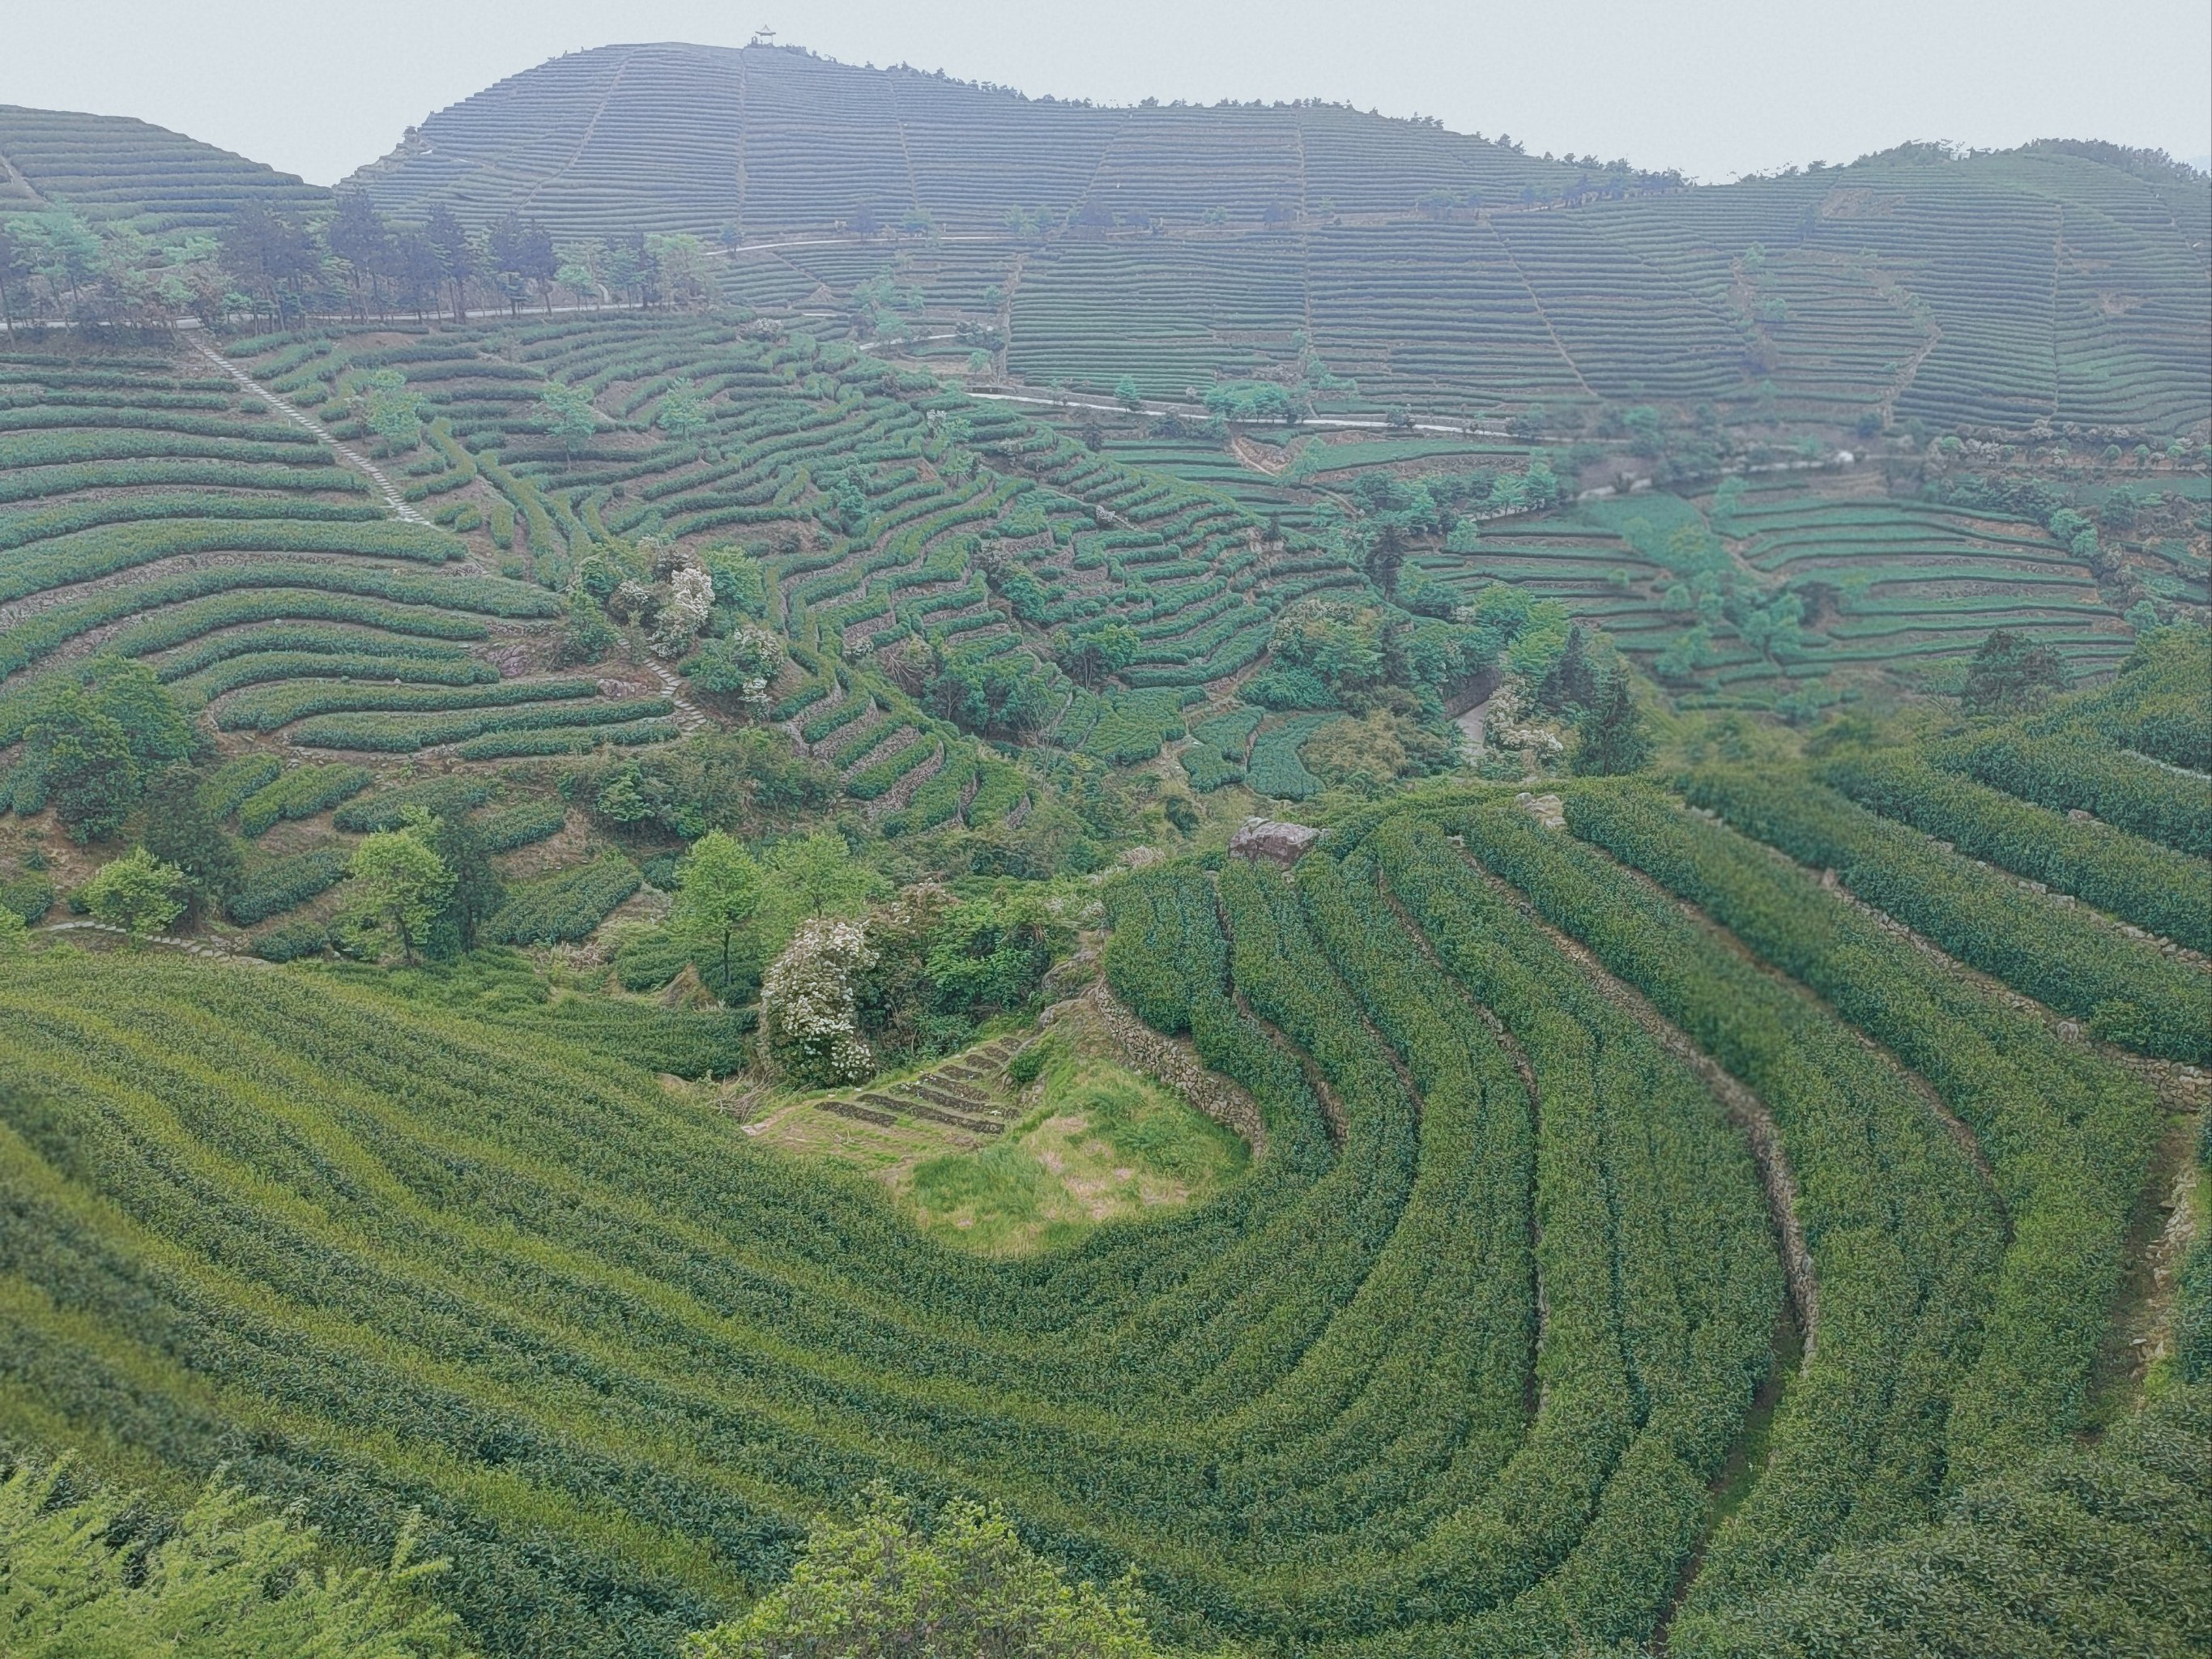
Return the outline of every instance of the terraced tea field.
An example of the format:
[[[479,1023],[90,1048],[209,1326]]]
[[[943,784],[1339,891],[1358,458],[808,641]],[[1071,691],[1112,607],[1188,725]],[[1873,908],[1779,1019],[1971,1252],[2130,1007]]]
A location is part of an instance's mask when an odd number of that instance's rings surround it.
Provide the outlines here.
[[[432,116],[412,138],[351,180],[388,211],[416,217],[440,201],[480,223],[523,206],[569,239],[674,230],[750,242],[758,251],[732,257],[726,293],[755,306],[850,311],[854,288],[889,269],[922,299],[923,332],[994,329],[995,366],[1030,381],[1108,392],[1126,375],[1150,397],[1278,372],[1309,343],[1333,377],[1323,409],[1413,408],[1439,419],[1614,404],[1718,404],[1821,423],[1876,416],[2021,431],[2039,420],[2172,434],[2204,417],[2212,362],[2205,245],[2212,201],[2181,169],[2081,143],[1965,156],[1911,144],[1844,166],[1693,189],[1670,177],[1530,156],[1499,143],[1319,103],[1105,108],[1036,99],[905,70],[861,70],[791,49],[658,46],[611,47],[558,58]]]
[[[1565,831],[1541,828],[1504,794],[1460,792],[1353,817],[1291,878],[1240,862],[1147,872],[1111,888],[1107,980],[1129,1006],[1250,1095],[1265,1151],[1206,1203],[1160,1206],[1039,1255],[980,1255],[907,1225],[879,1180],[795,1159],[613,1061],[449,1016],[416,1015],[398,1033],[379,994],[286,975],[109,959],[0,972],[12,1135],[0,1182],[33,1224],[9,1234],[0,1420],[234,1471],[372,1548],[417,1506],[476,1639],[500,1651],[651,1652],[782,1571],[800,1518],[866,1479],[995,1497],[1057,1558],[1102,1575],[1136,1564],[1172,1628],[1355,1653],[1554,1648],[1573,1633],[1641,1640],[1665,1617],[1674,1652],[1732,1654],[1799,1616],[1802,1576],[1936,1516],[1958,1486],[2021,1467],[2105,1409],[2106,1332],[2159,1133],[2154,1082],[2127,1052],[2204,1060],[2206,975],[2117,932],[2071,931],[2064,963],[2008,954],[2065,909],[1852,808],[1807,822],[1858,838],[1848,856],[1808,844],[1773,779],[1712,772],[1691,795],[1788,854],[1841,864],[1849,895],[1643,783],[1570,789]],[[1003,1042],[911,1085],[797,1112],[868,1136],[905,1118],[983,1143]],[[1899,939],[1860,898],[2030,992],[2090,995],[2091,972],[2135,1000],[2084,1046],[2047,1014]],[[912,1165],[915,1202],[982,1201],[924,1159]]]
[[[1822,663],[1908,666],[1923,659],[1967,655],[1993,628],[2005,628],[2053,647],[2083,675],[2106,672],[2128,653],[2132,633],[2102,596],[2090,569],[2039,526],[1894,501],[1830,502],[1811,500],[1747,508],[1731,527],[1740,532],[1744,559],[1764,575],[1781,577],[1794,591],[1818,593],[1837,613],[1820,624],[1832,645],[1819,654]]]
[[[176,1589],[168,1518],[215,1473],[324,1531],[331,1597],[384,1595],[337,1571],[412,1550],[469,1652],[546,1659],[848,1648],[873,1636],[696,1633],[891,1583],[881,1525],[977,1520],[994,1596],[1026,1552],[1127,1600],[1107,1647],[1132,1659],[1763,1659],[2212,1651],[2212,664],[2203,633],[2212,187],[2160,155],[2071,141],[1975,154],[1924,144],[1714,188],[1321,103],[1091,106],[775,48],[660,45],[571,52],[433,115],[334,193],[141,123],[0,106],[0,1517],[1,1643],[46,1640],[58,1509],[17,1455],[145,1498],[65,1545],[107,1576],[56,1619],[130,1618]],[[872,1503],[865,1571],[827,1569],[826,1523]]]

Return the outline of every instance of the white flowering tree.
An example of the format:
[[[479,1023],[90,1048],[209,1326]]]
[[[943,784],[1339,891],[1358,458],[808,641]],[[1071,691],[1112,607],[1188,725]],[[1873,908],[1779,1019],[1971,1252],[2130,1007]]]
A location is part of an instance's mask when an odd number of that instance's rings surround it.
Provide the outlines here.
[[[694,566],[676,569],[671,577],[671,596],[655,618],[651,643],[655,655],[672,659],[686,654],[708,619],[713,605],[713,583],[708,573]]]
[[[873,1072],[873,1056],[859,1033],[856,981],[877,960],[860,922],[817,916],[801,923],[763,980],[761,1000],[764,1035],[770,1055],[793,1083],[818,1086],[863,1080]]]

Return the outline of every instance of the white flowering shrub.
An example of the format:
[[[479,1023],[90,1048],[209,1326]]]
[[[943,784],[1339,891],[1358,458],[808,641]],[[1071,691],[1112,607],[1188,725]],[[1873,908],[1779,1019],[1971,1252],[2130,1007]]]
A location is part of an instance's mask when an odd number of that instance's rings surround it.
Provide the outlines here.
[[[684,655],[708,621],[713,605],[713,580],[707,572],[696,567],[677,568],[671,579],[671,597],[662,606],[653,623],[651,645],[655,655],[672,659]]]
[[[806,1086],[861,1081],[873,1073],[873,1055],[859,1034],[856,985],[860,975],[878,961],[861,923],[818,916],[802,923],[763,979],[761,1000],[763,1031],[769,1053],[790,1081]]]

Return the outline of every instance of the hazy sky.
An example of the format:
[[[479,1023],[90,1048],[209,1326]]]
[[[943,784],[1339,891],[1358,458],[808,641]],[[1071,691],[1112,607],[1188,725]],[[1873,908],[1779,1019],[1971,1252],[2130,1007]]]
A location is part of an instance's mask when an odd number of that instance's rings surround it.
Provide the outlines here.
[[[0,33],[0,101],[139,116],[328,184],[390,148],[405,126],[496,80],[567,51],[617,41],[673,40],[738,46],[765,22],[787,41],[853,63],[897,64],[1098,102],[1320,96],[1394,114],[1434,114],[1455,130],[1516,136],[1532,150],[1617,156],[1711,181],[1814,159],[1838,161],[1907,139],[1947,139],[1988,148],[2045,137],[2100,137],[2198,159],[2212,149],[2212,5],[2191,0],[1843,0],[1819,5],[1765,0],[1589,0],[1553,7],[1461,0],[388,0],[345,7],[300,0],[9,0]]]

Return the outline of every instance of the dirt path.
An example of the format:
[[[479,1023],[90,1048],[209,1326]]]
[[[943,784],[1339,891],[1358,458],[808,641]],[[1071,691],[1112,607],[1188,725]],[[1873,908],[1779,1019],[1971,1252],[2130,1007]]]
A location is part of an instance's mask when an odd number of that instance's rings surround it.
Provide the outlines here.
[[[1485,725],[1491,699],[1486,699],[1455,717],[1454,722],[1462,733],[1462,753],[1470,763],[1479,762],[1485,754]]]
[[[427,526],[430,521],[409,504],[387,476],[362,454],[338,441],[319,420],[303,411],[283,395],[264,386],[201,339],[191,342],[197,351],[252,394],[268,402],[287,418],[315,435],[354,470],[368,477],[382,497],[388,510],[401,521]]]
[[[143,937],[139,944],[179,951],[198,958],[245,963],[257,966],[270,965],[258,957],[241,954],[221,942],[160,934]],[[122,941],[130,939],[125,928],[90,920],[76,920],[40,927],[35,931],[52,936],[89,933]]]
[[[712,725],[711,720],[690,700],[684,680],[658,659],[648,659],[645,665],[675,707],[674,717],[680,730],[688,736]]]

